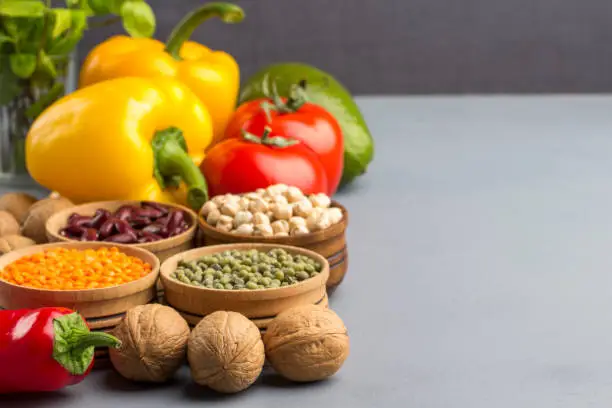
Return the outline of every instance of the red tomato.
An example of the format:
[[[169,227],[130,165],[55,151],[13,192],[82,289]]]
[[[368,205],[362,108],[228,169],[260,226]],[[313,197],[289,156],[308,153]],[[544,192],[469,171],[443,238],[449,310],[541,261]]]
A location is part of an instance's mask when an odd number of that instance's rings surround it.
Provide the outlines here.
[[[324,168],[327,180],[327,189],[322,191],[331,197],[335,193],[339,185],[343,171],[344,153],[343,137],[341,129],[335,118],[327,111],[318,105],[307,103],[301,103],[295,110],[285,111],[273,108],[275,103],[272,99],[259,99],[241,105],[234,114],[226,129],[224,139],[233,138],[241,138],[243,130],[255,135],[262,135],[265,126],[269,126],[273,134],[300,141],[303,145],[314,153]],[[267,113],[262,107],[262,103],[266,103],[273,107]],[[281,99],[284,103],[287,99]]]
[[[254,136],[249,140],[243,138],[230,138],[219,143],[209,150],[202,163],[200,168],[208,183],[209,196],[213,196],[230,193],[237,194],[249,192],[275,184],[282,183],[300,188],[306,194],[325,193],[329,192],[326,171],[319,157],[302,142],[287,146],[282,146],[293,141],[270,133],[261,138]]]

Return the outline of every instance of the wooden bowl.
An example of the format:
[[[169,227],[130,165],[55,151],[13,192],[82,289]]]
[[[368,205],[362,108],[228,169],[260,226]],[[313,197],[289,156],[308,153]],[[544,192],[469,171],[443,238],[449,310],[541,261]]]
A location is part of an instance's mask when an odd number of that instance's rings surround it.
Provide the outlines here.
[[[156,291],[155,284],[158,278],[160,263],[157,257],[150,252],[146,250],[132,246],[111,243],[91,242],[76,242],[66,243],[62,242],[32,246],[10,252],[0,257],[0,270],[20,258],[54,248],[65,248],[82,250],[106,247],[116,247],[125,254],[139,258],[152,266],[152,272],[146,276],[134,281],[120,285],[104,288],[77,290],[52,290],[27,287],[15,285],[0,279],[0,308],[7,309],[36,308],[50,306],[63,306],[77,311],[85,318],[92,329],[101,330],[107,330],[112,328],[121,321],[126,311],[135,306],[149,303],[156,298]]]
[[[326,258],[330,266],[330,276],[326,286],[331,290],[341,283],[348,269],[348,252],[345,233],[348,225],[348,210],[336,201],[332,201],[331,207],[340,208],[343,214],[342,220],[326,229],[299,236],[281,237],[265,237],[234,234],[221,231],[209,225],[202,217],[198,216],[201,244],[206,246],[211,245],[247,243],[260,243],[298,247],[312,251]]]
[[[247,244],[237,244],[208,246],[195,249],[179,254],[167,259],[161,266],[160,275],[165,291],[165,302],[183,315],[189,323],[196,324],[203,317],[215,311],[223,310],[239,312],[257,323],[260,328],[264,328],[268,321],[284,310],[298,305],[326,303],[326,282],[329,277],[329,265],[326,259],[317,253],[302,248],[273,244],[249,243]],[[251,290],[221,290],[189,285],[169,277],[175,270],[180,260],[190,261],[205,256],[228,250],[247,250],[254,249],[262,251],[267,251],[275,248],[281,248],[292,254],[298,254],[310,257],[321,263],[323,267],[321,273],[313,277],[293,285],[278,288]]]
[[[158,241],[146,243],[126,244],[132,247],[148,250],[157,256],[161,262],[173,255],[187,250],[192,248],[195,234],[197,230],[196,222],[197,214],[189,208],[175,204],[159,203],[166,206],[179,209],[183,211],[191,217],[191,225],[188,230],[176,236]],[[139,205],[140,201],[103,201],[101,202],[94,202],[73,207],[58,212],[49,218],[46,224],[46,232],[49,242],[80,242],[63,236],[59,234],[59,231],[66,226],[69,216],[74,213],[87,216],[92,216],[96,210],[102,208],[113,212],[124,205]]]

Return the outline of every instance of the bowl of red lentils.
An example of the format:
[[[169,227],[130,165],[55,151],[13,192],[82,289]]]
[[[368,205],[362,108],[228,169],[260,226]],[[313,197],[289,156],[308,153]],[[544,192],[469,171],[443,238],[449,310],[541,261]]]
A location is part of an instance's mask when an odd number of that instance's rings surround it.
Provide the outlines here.
[[[153,301],[156,296],[155,284],[159,273],[160,262],[154,254],[144,249],[122,244],[99,242],[65,242],[32,246],[13,251],[0,257],[0,308],[9,309],[34,308],[52,306],[66,307],[77,311],[90,321],[104,327],[105,322],[120,320],[123,314],[132,307]]]

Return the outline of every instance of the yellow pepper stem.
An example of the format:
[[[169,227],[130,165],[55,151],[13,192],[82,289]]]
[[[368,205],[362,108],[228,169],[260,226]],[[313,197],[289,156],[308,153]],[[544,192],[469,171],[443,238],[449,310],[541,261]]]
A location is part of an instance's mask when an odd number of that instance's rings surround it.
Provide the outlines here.
[[[175,59],[180,60],[180,50],[184,42],[188,41],[196,28],[205,21],[213,17],[219,17],[223,22],[232,24],[241,22],[244,18],[245,14],[242,8],[234,4],[222,2],[209,3],[187,14],[172,31],[167,41],[165,50]]]
[[[199,210],[208,199],[208,194],[206,181],[199,169],[193,162],[187,153],[187,147],[180,129],[172,127],[155,133],[152,143],[155,160],[154,176],[162,189],[168,186],[176,186],[181,179],[188,187],[187,199],[189,206],[195,210]]]

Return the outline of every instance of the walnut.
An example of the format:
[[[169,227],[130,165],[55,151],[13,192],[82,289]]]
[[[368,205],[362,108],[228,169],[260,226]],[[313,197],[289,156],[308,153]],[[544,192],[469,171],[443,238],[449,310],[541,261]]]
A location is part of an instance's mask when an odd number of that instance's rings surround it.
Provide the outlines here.
[[[315,305],[307,305],[289,309],[281,313],[274,319],[270,323],[263,338],[267,357],[274,369],[283,376],[293,381],[300,382],[306,382],[322,380],[333,375],[339,370],[349,354],[349,338],[345,325],[334,311]]]
[[[117,371],[125,378],[136,381],[151,382],[164,382],[171,378],[184,362],[189,334],[189,326],[179,313],[170,307],[157,304],[148,304],[130,309],[120,324],[113,330],[113,334],[123,343],[119,349],[109,349],[111,362]]]
[[[259,330],[254,323],[239,313],[234,312],[218,311],[207,316],[199,322],[190,335],[188,346],[188,359],[194,381],[219,392],[228,393],[234,393],[244,390],[254,383],[262,371],[265,358],[264,347]]]

